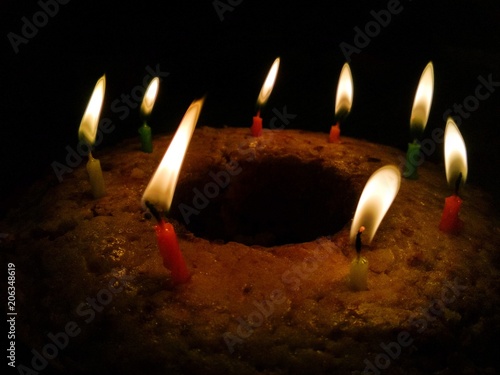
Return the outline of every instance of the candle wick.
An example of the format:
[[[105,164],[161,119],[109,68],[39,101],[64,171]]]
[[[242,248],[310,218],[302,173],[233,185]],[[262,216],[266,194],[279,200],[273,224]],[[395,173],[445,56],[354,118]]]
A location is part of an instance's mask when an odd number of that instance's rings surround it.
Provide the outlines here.
[[[359,259],[360,254],[362,245],[361,236],[362,232],[366,229],[365,228],[364,226],[361,226],[356,236],[356,239],[355,246],[358,258]]]
[[[458,197],[458,193],[460,185],[462,178],[462,173],[460,172],[455,183],[455,195],[457,195]]]
[[[163,221],[159,212],[154,206],[153,204],[152,204],[148,201],[145,202],[146,207],[150,210],[151,213],[155,218],[159,224]]]

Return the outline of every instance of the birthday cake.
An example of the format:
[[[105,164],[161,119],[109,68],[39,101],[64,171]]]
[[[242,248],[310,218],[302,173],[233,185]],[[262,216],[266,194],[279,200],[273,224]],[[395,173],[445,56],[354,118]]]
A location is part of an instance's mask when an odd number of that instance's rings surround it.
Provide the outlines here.
[[[349,237],[351,221],[364,185],[374,171],[385,165],[402,166],[405,153],[390,147],[345,137],[340,144],[327,143],[328,135],[297,130],[264,130],[262,137],[252,137],[247,128],[222,128],[199,127],[195,131],[185,158],[167,221],[173,223],[191,278],[187,283],[174,286],[158,252],[153,219],[141,206],[141,196],[169,144],[171,136],[154,137],[153,153],[141,153],[137,140],[129,140],[111,149],[94,152],[101,161],[107,192],[101,199],[93,199],[84,165],[65,176],[62,184],[49,177],[35,184],[1,224],[0,231],[9,235],[1,242],[3,258],[15,272],[15,327],[13,366],[21,374],[306,374],[495,374],[497,342],[500,324],[498,222],[492,213],[488,194],[470,184],[461,190],[463,231],[455,236],[438,230],[445,197],[450,196],[443,167],[427,162],[420,166],[418,180],[404,180],[371,245],[364,244],[362,254],[369,260],[368,291],[352,291],[347,281],[350,264],[357,253]]]

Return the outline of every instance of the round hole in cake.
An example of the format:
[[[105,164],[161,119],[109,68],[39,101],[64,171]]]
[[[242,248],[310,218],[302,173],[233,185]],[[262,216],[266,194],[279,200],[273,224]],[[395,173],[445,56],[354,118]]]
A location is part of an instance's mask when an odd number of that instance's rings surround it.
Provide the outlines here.
[[[355,191],[346,177],[342,177],[334,168],[324,168],[320,162],[304,162],[294,156],[283,158],[266,158],[258,161],[244,162],[225,168],[210,168],[204,177],[196,179],[183,178],[179,181],[172,206],[170,216],[182,223],[195,235],[209,240],[226,242],[233,241],[249,245],[273,246],[285,244],[307,242],[322,236],[333,234],[342,229],[351,218],[356,204]]]

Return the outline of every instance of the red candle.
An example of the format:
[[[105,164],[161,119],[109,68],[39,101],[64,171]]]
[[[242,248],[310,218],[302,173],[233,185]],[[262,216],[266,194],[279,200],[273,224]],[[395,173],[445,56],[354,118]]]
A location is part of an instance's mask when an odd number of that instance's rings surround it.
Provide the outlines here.
[[[458,195],[454,194],[453,195],[445,199],[445,204],[441,219],[439,226],[440,230],[447,233],[456,234],[460,233],[463,228],[463,221],[458,217],[462,202],[462,199]]]
[[[251,132],[252,136],[256,137],[260,137],[262,134],[262,119],[260,116],[260,111],[258,111],[256,115],[256,116],[253,117],[253,123],[251,127]]]
[[[340,126],[338,122],[335,125],[331,126],[329,138],[329,142],[332,143],[340,143]]]
[[[351,71],[348,63],[345,63],[342,68],[339,78],[335,101],[335,116],[336,124],[331,127],[329,137],[329,143],[340,143],[340,122],[346,118],[351,109],[353,97],[353,83]]]
[[[464,140],[457,126],[451,117],[449,117],[446,124],[445,133],[444,151],[446,174],[448,184],[454,183],[455,188],[453,194],[445,199],[445,204],[439,228],[442,232],[457,234],[463,229],[464,224],[458,217],[462,202],[462,199],[458,196],[459,188],[466,180],[468,170],[467,163],[467,154]]]
[[[159,251],[163,259],[163,265],[171,271],[172,280],[175,285],[185,283],[190,280],[190,275],[180,249],[175,231],[171,223],[166,223],[161,219],[155,227]]]

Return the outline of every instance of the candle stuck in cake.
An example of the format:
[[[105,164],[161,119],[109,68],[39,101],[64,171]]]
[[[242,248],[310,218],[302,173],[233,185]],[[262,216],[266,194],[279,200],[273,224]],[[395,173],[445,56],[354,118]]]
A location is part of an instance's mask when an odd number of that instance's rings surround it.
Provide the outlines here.
[[[151,127],[146,123],[150,115],[155,102],[158,91],[159,85],[159,78],[155,76],[151,81],[147,88],[140,108],[141,116],[143,120],[143,124],[138,130],[140,135],[141,143],[141,149],[143,152],[150,153],[152,152],[152,134]]]
[[[331,126],[330,130],[329,139],[329,143],[340,143],[340,123],[345,120],[351,109],[353,100],[353,82],[351,70],[349,64],[345,63],[342,68],[339,78],[336,95],[335,112],[336,124]]]
[[[394,165],[387,165],[377,170],[371,175],[366,184],[359,200],[351,227],[350,234],[351,243],[355,243],[356,253],[356,257],[351,265],[349,280],[352,290],[363,290],[367,289],[368,260],[360,256],[361,248],[361,234],[365,232],[368,239],[367,244],[370,244],[381,222],[399,191],[401,180],[400,172]]]
[[[159,250],[162,257],[164,266],[171,271],[172,280],[175,285],[187,282],[189,279],[189,273],[180,249],[174,227],[169,223],[164,222],[162,215],[169,212],[177,182],[183,161],[197,122],[203,105],[204,99],[200,99],[193,102],[186,112],[158,168],[154,174],[144,192],[142,199],[143,206],[150,211],[157,220],[156,233]]]
[[[440,230],[448,233],[457,234],[461,232],[463,228],[463,221],[459,218],[459,214],[462,203],[462,199],[458,196],[460,187],[466,180],[468,171],[466,146],[462,136],[457,126],[451,117],[448,118],[445,130],[445,136],[444,153],[445,159],[446,177],[449,185],[454,186],[454,193],[445,199],[445,204],[439,226]]]
[[[351,289],[355,291],[360,291],[368,289],[367,282],[369,266],[368,260],[365,257],[361,256],[361,247],[362,249],[361,235],[365,229],[363,225],[358,231],[356,237],[355,246],[357,255],[351,263],[350,270],[349,281]]]
[[[260,137],[262,134],[263,124],[260,115],[261,110],[267,101],[272,91],[277,75],[279,69],[280,61],[280,57],[276,58],[271,67],[265,80],[258,97],[257,104],[258,108],[256,116],[253,117],[253,122],[251,128],[251,134],[255,137]]]
[[[432,62],[429,62],[423,70],[415,96],[410,119],[410,131],[413,142],[408,144],[408,148],[406,158],[406,162],[403,176],[408,179],[418,179],[418,167],[423,161],[420,149],[419,139],[424,132],[428,119],[432,102],[434,83],[434,71]]]
[[[92,193],[95,198],[102,198],[106,193],[105,186],[100,161],[92,157],[91,149],[95,142],[99,119],[105,92],[105,75],[103,75],[97,82],[80,124],[79,131],[79,139],[86,144],[89,150],[89,160],[87,164],[87,169]]]

